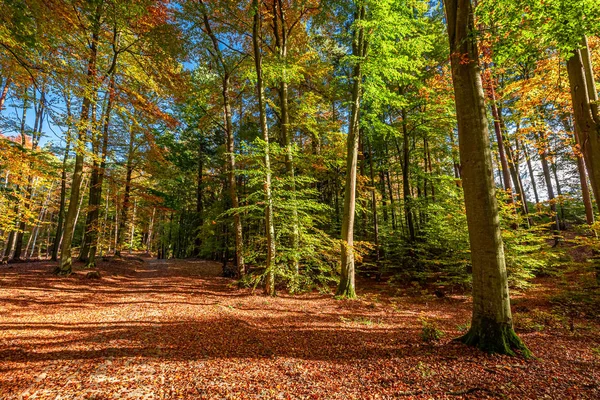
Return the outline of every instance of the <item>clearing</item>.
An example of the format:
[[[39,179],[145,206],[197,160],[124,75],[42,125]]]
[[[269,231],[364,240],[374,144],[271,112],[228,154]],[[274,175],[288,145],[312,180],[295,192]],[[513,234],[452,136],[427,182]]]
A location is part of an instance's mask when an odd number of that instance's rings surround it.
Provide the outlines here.
[[[538,316],[551,320],[536,329],[522,329],[517,331],[538,359],[533,360],[485,354],[452,341],[470,320],[470,300],[467,296],[450,294],[442,298],[399,290],[395,292],[385,284],[358,281],[359,301],[338,301],[328,294],[313,293],[294,296],[283,294],[273,299],[233,285],[233,280],[219,277],[221,265],[209,261],[129,259],[99,263],[102,280],[88,279],[79,267],[68,279],[51,275],[52,262],[14,264],[0,268],[0,399],[134,399],[193,398],[277,399],[300,398],[315,399],[424,398],[600,398],[600,340],[597,323],[576,318],[564,323],[551,317],[548,296],[556,289],[544,283],[514,299],[515,318],[535,322]],[[445,333],[441,340],[426,344],[421,338],[424,318]]]

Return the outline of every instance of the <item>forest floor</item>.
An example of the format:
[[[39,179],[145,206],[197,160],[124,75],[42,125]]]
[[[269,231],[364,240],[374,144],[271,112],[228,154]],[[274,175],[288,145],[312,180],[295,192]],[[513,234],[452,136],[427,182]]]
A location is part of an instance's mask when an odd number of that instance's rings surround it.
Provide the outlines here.
[[[219,277],[221,265],[208,261],[131,259],[99,263],[100,279],[87,279],[80,268],[69,278],[52,276],[50,261],[0,266],[0,399],[161,399],[165,398],[274,399],[302,398],[311,399],[431,398],[600,399],[600,332],[597,320],[585,319],[580,314],[564,319],[553,313],[549,298],[558,290],[550,278],[540,279],[535,288],[514,296],[513,309],[521,337],[537,357],[530,359],[485,354],[451,340],[460,335],[468,324],[471,304],[467,295],[450,293],[440,299],[431,294],[392,289],[386,284],[361,280],[358,284],[359,301],[336,300],[329,294],[314,293],[292,296],[282,293],[273,299],[233,285],[233,280]],[[424,318],[445,334],[440,340],[426,344],[421,338]]]

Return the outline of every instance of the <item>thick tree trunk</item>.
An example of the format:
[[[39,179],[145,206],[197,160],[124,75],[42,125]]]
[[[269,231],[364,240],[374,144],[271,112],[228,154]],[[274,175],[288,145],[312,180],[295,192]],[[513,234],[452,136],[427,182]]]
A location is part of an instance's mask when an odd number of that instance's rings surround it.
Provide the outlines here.
[[[260,127],[263,137],[265,148],[264,158],[265,178],[263,185],[266,206],[265,207],[265,219],[267,243],[267,256],[266,261],[265,284],[264,293],[271,296],[275,295],[275,235],[273,215],[273,205],[271,193],[271,170],[270,161],[269,138],[263,82],[262,67],[262,56],[260,46],[260,40],[261,14],[258,0],[253,0],[254,15],[253,28],[253,47],[256,73],[257,83],[256,87],[257,91],[260,120]]]
[[[567,70],[569,79],[574,118],[584,160],[590,180],[593,194],[597,201],[597,207],[600,207],[600,161],[600,117],[598,113],[598,96],[593,75],[587,40],[583,38],[582,48],[574,50],[567,62]]]
[[[352,97],[352,107],[349,124],[347,142],[346,178],[344,196],[344,206],[341,235],[341,276],[336,295],[341,297],[352,298],[356,297],[355,284],[355,266],[353,242],[356,194],[357,163],[358,159],[360,102],[361,94],[362,60],[357,60],[352,73],[353,82]],[[357,26],[354,33],[355,39],[353,43],[353,55],[361,58],[366,55],[366,43],[363,26]],[[365,17],[365,6],[361,5],[355,16],[355,22],[363,21]]]
[[[462,168],[462,175],[473,268],[473,313],[471,327],[467,334],[461,338],[464,343],[478,347],[486,351],[507,354],[514,354],[514,350],[519,350],[525,355],[530,355],[528,350],[513,331],[508,288],[508,284],[495,190],[484,95],[478,62],[478,54],[473,28],[473,18],[470,0],[444,0],[450,45],[451,63],[458,123],[460,156]]]

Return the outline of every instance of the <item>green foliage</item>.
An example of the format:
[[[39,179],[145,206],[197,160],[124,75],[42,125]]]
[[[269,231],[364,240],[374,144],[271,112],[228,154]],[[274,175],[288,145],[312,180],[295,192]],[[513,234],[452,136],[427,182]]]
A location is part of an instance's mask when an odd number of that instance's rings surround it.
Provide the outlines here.
[[[277,282],[283,283],[292,293],[317,287],[325,288],[335,280],[335,269],[338,261],[339,245],[324,229],[328,223],[331,210],[328,206],[317,201],[318,193],[315,189],[315,180],[309,176],[299,174],[293,178],[286,174],[273,174],[271,190],[272,194],[275,231],[276,252],[274,269]],[[237,212],[243,214],[247,224],[253,228],[251,238],[246,242],[245,257],[247,264],[253,266],[253,278],[247,278],[255,287],[267,271],[264,269],[266,250],[266,237],[264,224],[265,202],[263,187],[265,174],[264,160],[265,142],[257,138],[250,144],[244,146],[244,156],[240,158],[240,162],[246,164],[248,168],[242,172],[247,181],[247,194]],[[270,143],[270,153],[273,165],[282,165],[287,150],[274,143]],[[294,149],[293,156],[298,168],[303,168],[306,164],[310,165],[310,160]],[[294,215],[298,217],[298,230],[299,244],[296,249],[292,244]],[[294,260],[300,260],[300,273],[295,272]],[[230,209],[226,214],[231,214],[237,210]]]
[[[517,207],[518,204],[506,202],[507,196],[505,192],[499,191],[499,202],[501,219],[502,235],[504,246],[507,272],[510,286],[517,289],[525,289],[529,287],[533,278],[538,275],[553,273],[559,261],[558,251],[552,248],[553,238],[551,228],[551,222],[545,223],[538,223],[528,227],[528,217],[536,221],[545,217],[542,211],[524,216]]]
[[[429,320],[425,317],[421,317],[420,320],[422,327],[421,338],[424,342],[429,343],[438,341],[446,334],[440,330],[435,322]]]
[[[532,310],[531,312],[523,313],[517,313],[514,315],[513,322],[515,329],[522,331],[542,331],[548,329],[563,329],[567,328],[567,319],[561,314],[554,312],[549,312],[541,310]]]
[[[542,46],[546,48],[555,48],[568,58],[568,53],[581,45],[581,38],[585,35],[598,35],[600,31],[600,4],[595,0],[548,0],[544,1],[532,0],[485,0],[480,2],[477,12],[483,23],[492,28],[494,33],[494,40],[498,42],[495,48],[496,61],[502,62],[509,59],[520,61],[524,61],[531,57]]]

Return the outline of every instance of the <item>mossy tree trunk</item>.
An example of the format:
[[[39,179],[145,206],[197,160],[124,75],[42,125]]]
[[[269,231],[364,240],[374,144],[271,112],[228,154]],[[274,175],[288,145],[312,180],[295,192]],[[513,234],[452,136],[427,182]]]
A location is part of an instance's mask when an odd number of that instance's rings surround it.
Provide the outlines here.
[[[476,41],[474,34],[472,9],[470,0],[444,0],[448,28],[459,137],[459,145],[462,175],[473,268],[473,311],[471,327],[467,334],[460,339],[465,343],[493,353],[512,354],[516,351],[521,351],[525,355],[530,355],[528,350],[513,331],[507,277],[495,189],[484,94],[481,80]]]

